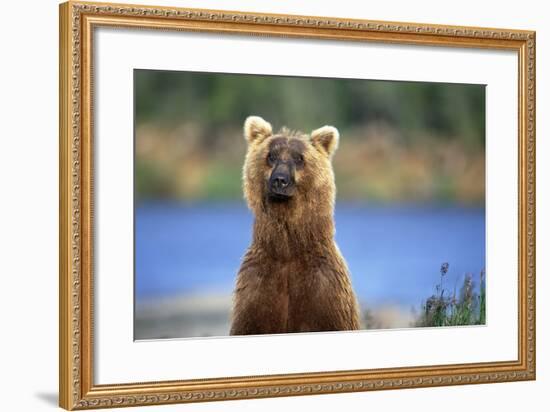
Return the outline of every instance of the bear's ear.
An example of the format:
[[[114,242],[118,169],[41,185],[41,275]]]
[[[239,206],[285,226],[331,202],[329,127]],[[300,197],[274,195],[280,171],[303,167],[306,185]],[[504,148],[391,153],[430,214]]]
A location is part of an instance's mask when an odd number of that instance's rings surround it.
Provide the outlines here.
[[[337,149],[339,140],[339,132],[335,127],[331,126],[324,126],[320,128],[315,130],[311,133],[311,137],[312,143],[317,149],[331,157]]]
[[[249,144],[256,141],[259,142],[272,135],[272,128],[271,124],[266,121],[262,118],[257,116],[249,116],[246,120],[244,124],[244,132],[245,138]]]

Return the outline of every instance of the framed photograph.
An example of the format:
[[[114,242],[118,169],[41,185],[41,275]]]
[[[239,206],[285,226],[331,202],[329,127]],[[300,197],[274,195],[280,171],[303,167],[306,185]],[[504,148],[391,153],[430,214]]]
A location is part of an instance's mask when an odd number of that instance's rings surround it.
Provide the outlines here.
[[[97,3],[71,1],[60,5],[60,406],[68,410],[501,382],[535,379],[535,32],[529,31]]]

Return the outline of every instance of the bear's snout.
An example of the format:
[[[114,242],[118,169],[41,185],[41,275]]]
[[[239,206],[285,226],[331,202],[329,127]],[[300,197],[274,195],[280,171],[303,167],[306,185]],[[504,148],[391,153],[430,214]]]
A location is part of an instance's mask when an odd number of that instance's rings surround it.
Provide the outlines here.
[[[294,181],[291,169],[286,163],[281,163],[276,166],[271,174],[268,184],[269,196],[277,200],[284,200],[290,198],[294,193]]]
[[[289,175],[279,174],[277,175],[272,177],[272,187],[276,190],[280,190],[286,188],[289,184]]]

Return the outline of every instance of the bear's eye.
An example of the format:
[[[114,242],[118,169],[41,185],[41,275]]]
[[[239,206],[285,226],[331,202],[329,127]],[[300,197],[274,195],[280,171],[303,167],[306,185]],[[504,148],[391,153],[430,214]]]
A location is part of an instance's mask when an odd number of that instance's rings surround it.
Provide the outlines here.
[[[275,154],[272,152],[270,152],[267,157],[267,161],[272,164],[276,162],[277,158]]]
[[[304,158],[302,154],[297,154],[299,155],[294,156],[294,160],[296,164],[297,165],[302,166],[304,163]]]

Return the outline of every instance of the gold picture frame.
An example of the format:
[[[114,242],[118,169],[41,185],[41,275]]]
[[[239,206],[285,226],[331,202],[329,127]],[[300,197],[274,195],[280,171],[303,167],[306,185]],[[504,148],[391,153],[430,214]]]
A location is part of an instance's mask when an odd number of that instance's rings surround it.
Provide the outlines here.
[[[535,379],[535,32],[531,31],[345,19],[145,6],[71,1],[60,5],[60,299],[59,317],[60,325],[59,405],[67,410],[286,396],[515,381]],[[518,358],[514,361],[311,373],[106,385],[95,385],[93,378],[93,238],[93,150],[92,81],[94,28],[108,26],[250,35],[394,43],[414,45],[513,50],[518,55],[518,127],[519,168],[518,173],[519,224],[518,277]]]

